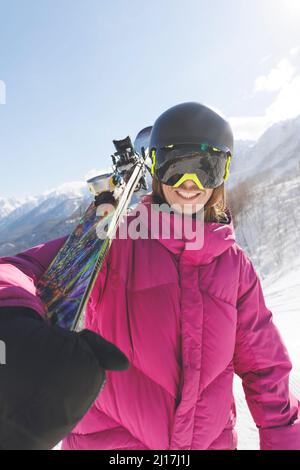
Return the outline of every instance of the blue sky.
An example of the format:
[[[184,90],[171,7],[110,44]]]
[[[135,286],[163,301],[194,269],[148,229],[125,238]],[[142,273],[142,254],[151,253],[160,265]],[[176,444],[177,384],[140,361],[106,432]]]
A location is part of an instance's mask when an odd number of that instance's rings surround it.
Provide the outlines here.
[[[110,155],[113,151],[112,139],[124,137],[129,134],[134,138],[139,129],[152,124],[158,115],[170,106],[183,101],[200,101],[220,109],[231,121],[237,138],[257,138],[271,122],[300,114],[300,13],[300,0],[184,0],[152,0],[151,2],[139,0],[0,0],[0,103],[4,101],[4,83],[6,92],[5,104],[0,104],[0,197],[35,195],[68,181],[81,181],[92,168],[101,168],[110,164]]]

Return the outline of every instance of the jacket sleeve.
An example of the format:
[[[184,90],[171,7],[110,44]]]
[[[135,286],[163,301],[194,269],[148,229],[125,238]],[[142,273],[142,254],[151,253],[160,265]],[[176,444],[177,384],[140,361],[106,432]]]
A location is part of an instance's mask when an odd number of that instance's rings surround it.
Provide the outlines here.
[[[36,291],[37,282],[65,242],[68,236],[65,236],[58,239],[53,240],[46,243],[35,246],[23,252],[19,253],[14,256],[0,258],[0,307],[15,307],[19,306],[31,308],[43,316],[45,312],[43,305]]]
[[[287,350],[280,334],[273,322],[272,313],[266,306],[260,281],[252,263],[244,252],[241,263],[240,279],[237,300],[237,310],[238,318],[237,323],[236,342],[234,354],[234,370],[242,380],[242,384],[249,409],[259,431],[261,450],[300,450],[300,419],[299,402],[289,391],[289,376],[292,366]]]

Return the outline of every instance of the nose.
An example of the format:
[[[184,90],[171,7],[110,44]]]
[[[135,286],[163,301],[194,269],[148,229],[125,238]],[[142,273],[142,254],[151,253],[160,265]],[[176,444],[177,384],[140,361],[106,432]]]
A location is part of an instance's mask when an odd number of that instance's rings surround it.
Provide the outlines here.
[[[198,191],[199,189],[198,187],[193,180],[185,180],[180,186],[181,189],[185,190],[189,190]]]

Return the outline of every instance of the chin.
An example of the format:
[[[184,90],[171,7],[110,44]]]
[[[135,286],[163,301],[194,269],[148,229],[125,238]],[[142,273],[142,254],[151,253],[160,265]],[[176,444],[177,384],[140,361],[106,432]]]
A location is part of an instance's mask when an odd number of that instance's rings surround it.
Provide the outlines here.
[[[178,203],[173,203],[172,208],[173,206],[175,211],[181,213],[188,214],[190,215],[200,211],[203,207],[203,204],[201,203],[195,203],[191,204],[185,203],[186,204]]]

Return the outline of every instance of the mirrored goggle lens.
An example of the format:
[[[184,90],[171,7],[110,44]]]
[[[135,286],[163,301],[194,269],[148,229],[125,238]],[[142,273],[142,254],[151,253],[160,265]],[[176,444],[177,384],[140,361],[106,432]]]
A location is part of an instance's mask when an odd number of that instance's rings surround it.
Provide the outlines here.
[[[158,177],[163,183],[172,186],[180,185],[185,179],[191,179],[201,188],[214,188],[219,186],[224,180],[227,173],[228,160],[226,154],[222,152],[219,156],[207,154],[204,157],[203,154],[194,155],[190,157],[186,156],[167,163],[156,171]]]

